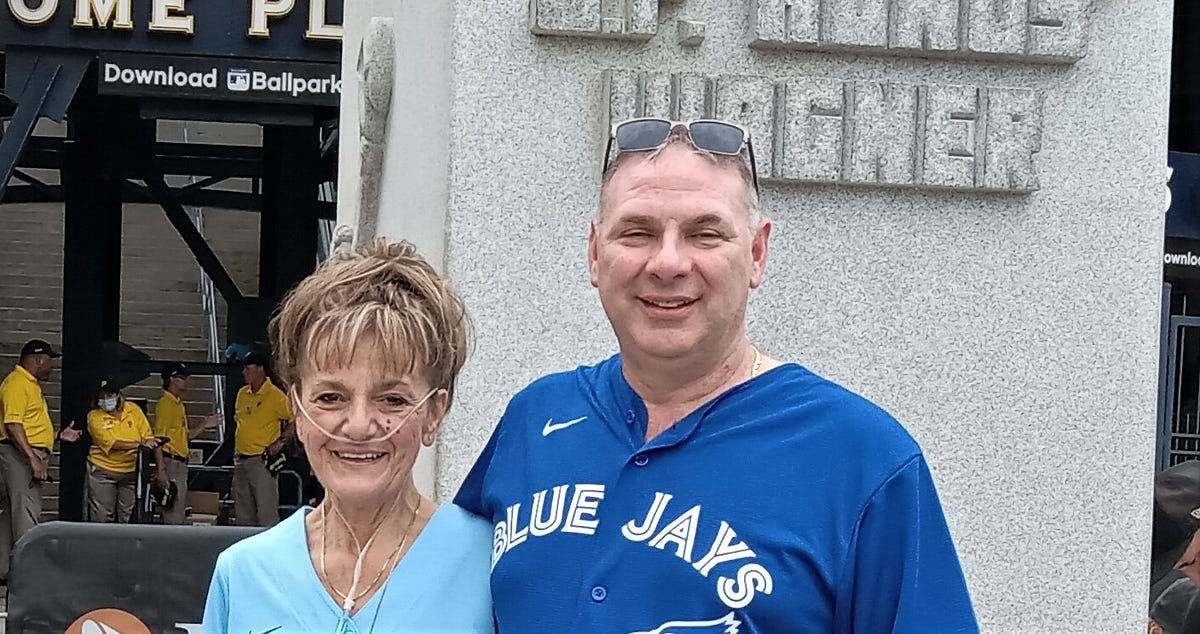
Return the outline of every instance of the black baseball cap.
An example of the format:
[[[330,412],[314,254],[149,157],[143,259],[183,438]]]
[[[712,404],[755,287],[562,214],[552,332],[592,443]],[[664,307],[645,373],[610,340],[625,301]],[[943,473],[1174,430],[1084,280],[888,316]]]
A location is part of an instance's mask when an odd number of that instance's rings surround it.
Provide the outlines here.
[[[184,363],[180,363],[176,362],[168,365],[161,373],[161,377],[164,381],[174,377],[187,377],[191,375],[190,371]]]
[[[1150,617],[1170,634],[1189,634],[1200,630],[1200,592],[1186,576],[1177,571],[1173,571],[1151,588],[1151,595]]]
[[[118,393],[125,386],[115,379],[106,377],[101,379],[99,382],[97,390],[97,394],[104,393]]]
[[[1200,528],[1200,461],[1192,460],[1183,462],[1164,470],[1156,477],[1154,492],[1155,501],[1164,513],[1173,520],[1187,524],[1192,528]]]
[[[25,343],[21,350],[21,356],[40,354],[45,354],[53,358],[59,358],[62,354],[55,352],[49,343],[43,340],[37,339],[32,339]]]
[[[252,351],[245,356],[242,360],[242,366],[253,365],[257,365],[265,368],[270,366],[270,358],[268,354],[260,351]]]

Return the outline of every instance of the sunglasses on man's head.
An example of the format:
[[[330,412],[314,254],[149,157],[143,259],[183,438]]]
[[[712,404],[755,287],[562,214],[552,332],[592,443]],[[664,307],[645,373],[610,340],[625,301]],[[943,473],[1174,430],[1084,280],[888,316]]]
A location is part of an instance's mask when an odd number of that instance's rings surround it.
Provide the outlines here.
[[[681,126],[686,129],[688,139],[696,149],[720,155],[740,156],[743,147],[747,150],[749,163],[756,192],[759,188],[753,149],[749,131],[739,125],[717,120],[696,120],[688,122],[677,122],[659,118],[638,118],[619,123],[613,127],[607,145],[602,173],[606,173],[611,162],[622,153],[655,150],[664,146],[675,128]],[[615,144],[616,152],[612,152]]]

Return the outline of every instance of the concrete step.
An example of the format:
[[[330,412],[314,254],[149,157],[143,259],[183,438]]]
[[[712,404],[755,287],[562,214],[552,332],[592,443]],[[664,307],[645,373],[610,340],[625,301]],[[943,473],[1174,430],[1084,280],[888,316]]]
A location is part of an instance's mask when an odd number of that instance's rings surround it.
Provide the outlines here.
[[[122,299],[122,310],[140,313],[176,315],[201,315],[203,306],[199,293],[177,293],[171,295],[174,301],[161,299],[153,300],[146,300]],[[50,295],[39,297],[32,297],[9,294],[3,296],[3,303],[8,306],[19,307],[35,310],[43,310],[62,311],[62,297]]]
[[[141,288],[147,290],[176,291],[195,290],[197,286],[197,271],[191,269],[175,272],[155,269],[148,266],[138,271],[123,271],[122,280],[122,288]],[[17,286],[47,286],[62,289],[62,267],[51,269],[39,264],[25,262],[1,267],[4,277],[0,284],[0,292],[6,292],[9,288]]]
[[[133,312],[151,313],[165,310],[165,306],[187,306],[190,311],[192,306],[199,315],[203,301],[194,281],[190,284],[178,284],[176,288],[162,289],[133,287],[127,284],[121,291],[122,306],[127,308],[144,305],[146,309]],[[63,292],[60,281],[54,286],[24,284],[25,280],[0,277],[0,304],[11,307],[28,306],[32,308],[52,309],[61,308]]]
[[[21,316],[16,313],[0,318],[0,332],[29,333],[37,333],[33,337],[49,340],[60,338],[61,328],[61,311],[50,311],[31,309],[29,313],[37,313],[37,317],[33,319],[24,319],[14,318],[13,315]]]
[[[34,215],[30,216],[23,216],[18,213],[14,213],[6,204],[4,216],[5,220],[6,234],[37,236],[42,235],[63,236],[64,225],[60,207],[60,212],[57,218],[47,217]]]
[[[5,269],[0,280],[0,292],[7,292],[9,288],[21,286],[58,288],[61,295],[62,281],[62,268],[60,264],[57,268],[25,266],[20,270]]]
[[[58,308],[41,308],[17,306],[5,302],[0,308],[0,330],[26,330],[17,326],[21,323],[60,323],[62,318],[62,310]],[[187,310],[173,310],[168,314],[151,304],[127,304],[122,305],[121,316],[122,323],[154,325],[163,325],[168,322],[165,315],[173,319],[180,314],[190,314]],[[199,306],[194,315],[200,318]],[[148,307],[152,310],[143,310]]]
[[[185,327],[174,327],[178,330],[148,330],[148,326],[128,326],[122,329],[122,341],[136,347],[147,347],[155,349],[173,349],[186,350],[190,352],[207,350],[208,344],[199,327],[194,330],[184,330]],[[0,358],[15,358],[21,346],[31,339],[38,338],[50,341],[55,348],[59,347],[61,337],[59,325],[55,324],[38,330],[0,330]],[[176,334],[189,334],[176,340]],[[180,341],[191,344],[185,347],[180,345]]]

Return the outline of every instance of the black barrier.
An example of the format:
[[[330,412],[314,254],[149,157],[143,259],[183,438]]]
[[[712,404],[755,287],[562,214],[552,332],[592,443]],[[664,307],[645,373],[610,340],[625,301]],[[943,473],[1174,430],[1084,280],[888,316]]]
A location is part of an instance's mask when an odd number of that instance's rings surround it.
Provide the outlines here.
[[[118,631],[128,634],[139,631],[137,621],[154,634],[199,634],[203,608],[217,555],[228,546],[263,529],[254,528],[97,524],[52,522],[35,527],[19,541],[13,552],[9,584],[7,634],[56,634],[69,631]],[[95,624],[92,630],[84,629],[78,620],[87,614]]]

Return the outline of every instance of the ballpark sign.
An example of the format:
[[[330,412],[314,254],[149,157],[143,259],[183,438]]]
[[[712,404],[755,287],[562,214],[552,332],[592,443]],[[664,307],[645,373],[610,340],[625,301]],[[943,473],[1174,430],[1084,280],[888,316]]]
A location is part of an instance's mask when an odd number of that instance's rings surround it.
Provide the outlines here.
[[[9,46],[41,47],[52,40],[57,47],[141,53],[207,55],[267,59],[334,62],[339,61],[342,30],[343,0],[0,0],[0,41]]]

